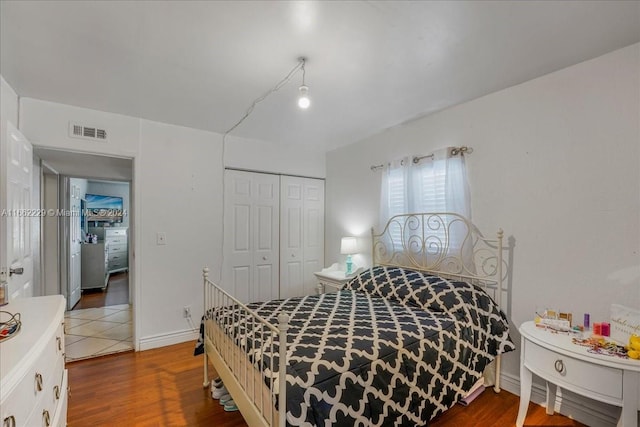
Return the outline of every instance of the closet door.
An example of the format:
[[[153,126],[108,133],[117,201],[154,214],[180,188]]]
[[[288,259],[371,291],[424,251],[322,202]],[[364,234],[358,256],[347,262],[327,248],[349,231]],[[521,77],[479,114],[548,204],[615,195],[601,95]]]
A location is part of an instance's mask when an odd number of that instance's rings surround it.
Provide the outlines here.
[[[324,180],[286,176],[281,176],[281,217],[280,240],[281,251],[280,256],[280,297],[284,298],[315,293],[317,283],[313,273],[322,269],[324,265]]]
[[[233,295],[244,302],[264,301],[278,298],[279,290],[279,176],[267,174],[228,170],[225,173],[225,219],[224,236],[225,240],[224,251],[225,256],[223,280],[222,286]]]

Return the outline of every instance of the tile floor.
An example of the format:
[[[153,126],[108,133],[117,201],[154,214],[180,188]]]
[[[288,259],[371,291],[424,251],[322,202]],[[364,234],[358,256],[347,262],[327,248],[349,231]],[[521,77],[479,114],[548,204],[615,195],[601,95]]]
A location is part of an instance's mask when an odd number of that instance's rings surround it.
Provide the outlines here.
[[[133,349],[132,336],[132,323],[131,306],[127,304],[109,306],[68,311],[65,315],[65,336],[66,358],[67,362],[113,353],[131,350]]]

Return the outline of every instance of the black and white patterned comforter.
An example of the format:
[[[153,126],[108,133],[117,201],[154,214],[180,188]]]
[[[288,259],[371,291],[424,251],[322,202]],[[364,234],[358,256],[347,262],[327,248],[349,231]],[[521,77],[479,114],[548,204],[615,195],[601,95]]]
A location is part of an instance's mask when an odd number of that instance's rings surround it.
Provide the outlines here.
[[[392,267],[375,267],[358,275],[339,292],[252,304],[250,308],[276,326],[279,312],[286,312],[291,318],[287,339],[289,346],[287,357],[287,425],[306,426],[407,426],[426,425],[428,421],[455,404],[480,377],[485,367],[496,355],[513,350],[514,346],[508,335],[508,323],[504,314],[484,291],[468,283],[453,281],[411,270]],[[260,346],[251,338],[259,334],[237,316],[238,321],[225,327],[254,363],[264,363],[268,383],[277,377],[278,356],[277,337],[273,345]],[[202,336],[196,348],[196,354],[203,353]],[[209,312],[208,317],[216,317],[216,312]]]

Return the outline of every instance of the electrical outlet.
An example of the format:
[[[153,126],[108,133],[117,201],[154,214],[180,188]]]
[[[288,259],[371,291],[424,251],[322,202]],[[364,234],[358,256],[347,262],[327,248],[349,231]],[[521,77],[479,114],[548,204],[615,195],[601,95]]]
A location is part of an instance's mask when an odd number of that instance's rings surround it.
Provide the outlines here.
[[[156,238],[157,236],[157,242],[156,240],[157,245],[166,245],[167,243],[166,238],[167,240],[166,233],[164,232],[158,232]]]
[[[186,318],[190,318],[191,316],[191,307],[189,306],[184,306],[183,309],[183,317]]]

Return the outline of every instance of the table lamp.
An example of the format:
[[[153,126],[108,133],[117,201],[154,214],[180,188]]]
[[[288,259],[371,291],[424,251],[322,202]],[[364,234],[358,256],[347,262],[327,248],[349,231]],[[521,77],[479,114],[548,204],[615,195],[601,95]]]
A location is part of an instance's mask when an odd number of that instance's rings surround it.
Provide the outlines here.
[[[351,255],[357,253],[357,241],[356,237],[343,237],[341,240],[341,254],[347,254],[346,265],[346,270],[345,274],[348,275],[352,273],[352,269],[353,265]]]

